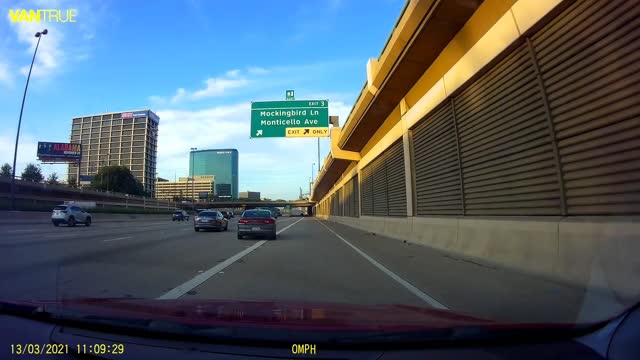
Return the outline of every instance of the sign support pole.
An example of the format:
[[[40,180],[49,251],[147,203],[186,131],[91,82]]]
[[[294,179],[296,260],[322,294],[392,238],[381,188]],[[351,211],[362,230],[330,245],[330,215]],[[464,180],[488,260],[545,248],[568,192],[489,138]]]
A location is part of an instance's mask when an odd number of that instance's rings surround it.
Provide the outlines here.
[[[82,160],[81,162],[82,156],[81,154],[79,161],[78,159],[78,166],[76,182],[76,187],[79,188],[80,188],[80,175],[81,171],[80,171]]]

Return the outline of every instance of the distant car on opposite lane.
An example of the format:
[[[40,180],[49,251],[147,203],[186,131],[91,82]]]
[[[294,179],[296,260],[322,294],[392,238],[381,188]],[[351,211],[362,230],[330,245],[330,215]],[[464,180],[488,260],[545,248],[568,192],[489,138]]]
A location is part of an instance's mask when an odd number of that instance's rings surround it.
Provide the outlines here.
[[[271,240],[275,240],[277,236],[276,227],[276,221],[271,212],[272,211],[261,209],[256,209],[254,210],[246,210],[238,221],[238,227],[237,238],[242,240],[244,236],[254,236],[265,237]]]
[[[228,221],[220,211],[212,210],[209,210],[198,213],[194,219],[194,229],[197,233],[201,229],[211,229],[219,231],[226,231],[228,228]]]
[[[182,210],[177,210],[173,213],[172,217],[172,221],[182,221],[189,220],[189,215],[186,211]]]
[[[66,224],[71,227],[73,227],[78,223],[82,223],[86,226],[91,226],[92,218],[91,214],[85,211],[77,205],[69,204],[55,206],[52,212],[51,220],[54,226],[58,226],[61,224]]]

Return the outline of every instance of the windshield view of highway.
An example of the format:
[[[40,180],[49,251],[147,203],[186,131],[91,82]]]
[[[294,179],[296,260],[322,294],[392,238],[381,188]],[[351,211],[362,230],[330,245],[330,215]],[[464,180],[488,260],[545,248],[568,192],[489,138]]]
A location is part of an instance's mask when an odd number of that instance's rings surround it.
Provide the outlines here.
[[[597,329],[621,327],[640,300],[640,151],[640,7],[636,0],[381,1],[374,4],[346,0],[252,4],[198,1],[143,4],[60,1],[45,9],[37,1],[1,5],[0,91],[0,315],[24,317],[100,332],[102,325],[116,327],[120,336],[131,330],[196,340],[283,341],[290,345],[282,356],[315,355],[315,345],[370,342],[481,341],[520,337],[544,342],[554,335],[575,339]],[[595,358],[606,357],[606,349],[588,343],[578,339]],[[36,354],[35,345],[23,344],[11,354]],[[50,341],[72,344],[63,330]],[[78,345],[76,355],[101,355]],[[100,347],[103,356],[120,348]],[[292,333],[303,339],[291,345]],[[592,358],[576,351],[573,358]]]

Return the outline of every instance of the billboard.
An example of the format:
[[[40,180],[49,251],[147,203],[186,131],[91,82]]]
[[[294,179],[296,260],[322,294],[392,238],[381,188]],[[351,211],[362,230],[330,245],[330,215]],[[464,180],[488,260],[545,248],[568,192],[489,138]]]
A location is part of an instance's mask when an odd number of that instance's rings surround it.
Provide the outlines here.
[[[37,157],[42,161],[65,162],[76,162],[80,161],[82,152],[81,149],[81,144],[67,143],[41,142],[38,142]]]
[[[157,123],[159,122],[159,118],[156,114],[151,111],[147,110],[143,111],[131,112],[126,112],[121,114],[121,118],[126,118],[143,117],[147,117],[147,116],[153,121]]]

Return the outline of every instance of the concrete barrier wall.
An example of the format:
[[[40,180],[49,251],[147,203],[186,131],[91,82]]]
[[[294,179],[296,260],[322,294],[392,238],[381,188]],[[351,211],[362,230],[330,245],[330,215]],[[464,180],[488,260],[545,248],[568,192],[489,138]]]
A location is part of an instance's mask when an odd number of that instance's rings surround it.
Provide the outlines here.
[[[621,299],[640,298],[640,217],[595,217],[573,218],[550,217],[532,218],[485,218],[427,217],[389,218],[364,216],[359,218],[324,216],[323,218],[366,231],[434,248],[455,256],[496,267],[534,274],[574,285],[605,291],[612,291]]]
[[[0,211],[0,224],[10,225],[11,224],[26,224],[49,223],[51,220],[51,212],[7,211]],[[171,220],[171,214],[120,214],[98,213],[92,213],[92,223],[111,222],[146,221],[155,220]]]

